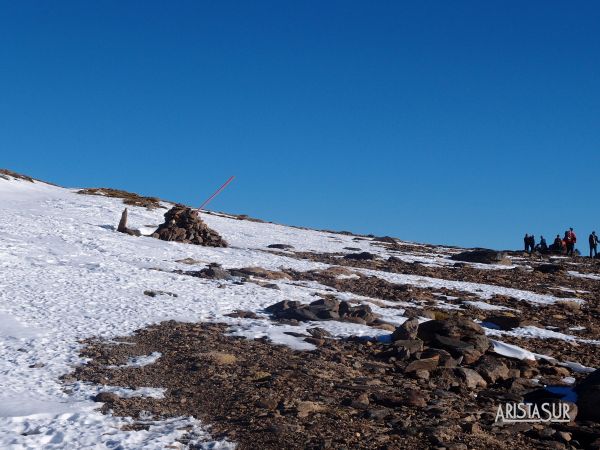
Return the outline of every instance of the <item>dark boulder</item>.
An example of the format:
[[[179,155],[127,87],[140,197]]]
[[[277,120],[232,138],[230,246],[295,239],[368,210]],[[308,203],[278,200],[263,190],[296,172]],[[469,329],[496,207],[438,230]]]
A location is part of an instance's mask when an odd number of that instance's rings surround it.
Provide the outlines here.
[[[522,319],[514,315],[506,313],[508,314],[497,314],[487,317],[484,322],[484,325],[489,323],[493,326],[487,328],[498,328],[505,331],[512,330],[521,326],[522,324]]]
[[[108,403],[113,403],[119,400],[120,398],[118,395],[112,392],[111,392],[104,391],[99,393],[93,397],[93,401],[97,402]]]
[[[359,253],[351,253],[344,256],[344,259],[353,260],[373,260],[375,259],[375,255],[371,253],[367,252],[363,252]]]
[[[284,310],[291,308],[295,308],[299,306],[300,304],[299,302],[295,301],[286,300],[282,300],[282,301],[276,303],[265,308],[265,311],[272,314],[276,314]]]
[[[392,237],[388,236],[383,236],[381,237],[374,237],[372,241],[381,242],[392,244],[397,244],[397,240]]]
[[[368,305],[361,304],[353,307],[346,301],[341,301],[339,308],[339,313],[341,320],[352,321],[353,318],[361,320],[368,324],[374,321],[376,317]]]
[[[377,318],[368,305],[363,305],[351,306],[347,301],[340,302],[333,298],[322,298],[307,305],[294,301],[290,301],[284,300],[268,307],[265,310],[279,320],[316,321],[323,320],[336,320],[367,324],[371,323]]]
[[[295,248],[291,245],[285,244],[272,244],[267,246],[268,248],[277,249],[287,250]]]
[[[577,394],[578,417],[582,419],[600,422],[600,408],[597,407],[600,403],[600,369],[598,369],[589,375],[574,388]]]
[[[536,267],[535,266],[534,271],[540,272],[546,274],[553,274],[560,273],[564,271],[563,267],[557,264],[542,264]]]
[[[510,260],[507,258],[505,253],[493,250],[485,249],[476,249],[478,250],[467,251],[451,256],[452,260],[476,263],[489,264],[510,264]]]
[[[392,341],[401,340],[411,340],[416,338],[418,330],[419,324],[419,320],[416,318],[411,318],[406,321],[396,329],[392,335]]]

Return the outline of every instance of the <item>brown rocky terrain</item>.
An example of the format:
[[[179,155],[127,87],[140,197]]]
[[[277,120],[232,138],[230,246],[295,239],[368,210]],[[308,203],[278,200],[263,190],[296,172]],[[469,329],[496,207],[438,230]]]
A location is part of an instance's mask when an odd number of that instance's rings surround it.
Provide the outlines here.
[[[83,362],[62,379],[68,397],[88,406],[86,399],[94,399],[102,413],[125,417],[123,421],[108,417],[109,430],[135,440],[154,433],[149,443],[164,439],[167,449],[183,444],[204,449],[210,440],[226,439],[241,448],[436,448],[440,449],[515,448],[600,449],[600,371],[600,356],[599,261],[585,258],[415,244],[398,239],[284,227],[243,216],[207,212],[202,215],[182,205],[175,205],[162,217],[160,200],[116,190],[91,189],[94,200],[72,192],[16,181],[6,189],[25,199],[31,210],[50,211],[49,216],[20,216],[19,238],[7,248],[23,270],[11,280],[12,293],[24,307],[15,309],[17,330],[24,333],[29,311],[38,311],[37,294],[22,290],[48,275],[39,317],[53,317],[46,325],[64,339],[49,358],[42,324],[34,321],[36,338],[12,350],[25,371],[44,372],[54,381],[56,361],[66,355],[60,370],[71,365],[80,342]],[[508,423],[496,417],[500,407],[514,404],[568,406],[570,416],[566,422]],[[40,232],[69,239],[48,239],[41,258],[28,258],[27,249]],[[14,440],[42,442],[38,426],[27,424]],[[114,197],[130,203],[134,228],[129,229],[121,201],[102,197]],[[78,413],[70,418],[86,428],[89,420]],[[196,245],[168,245],[150,238],[154,238]],[[168,317],[200,323],[161,322]],[[0,171],[0,176],[12,182],[16,174]],[[85,306],[73,308],[69,294]],[[106,225],[122,215],[117,229]],[[83,255],[98,263],[83,265]],[[51,439],[60,439],[65,434],[58,429]],[[39,379],[31,377],[30,390]]]
[[[379,238],[354,236],[355,242],[368,241],[380,251],[368,252],[362,247],[344,247],[349,252],[325,253],[298,251],[286,243],[270,244],[264,251],[278,256],[327,264],[326,268],[302,271],[281,266],[278,270],[256,267],[226,268],[215,262],[201,268],[177,269],[172,272],[219,283],[219,287],[249,283],[276,290],[305,283],[324,287],[310,303],[282,300],[260,311],[233,311],[225,315],[240,320],[266,320],[274,326],[298,326],[297,330],[284,332],[314,346],[314,350],[300,351],[267,340],[228,336],[228,324],[163,322],[110,342],[87,340],[81,355],[90,360],[63,379],[67,384],[76,380],[111,386],[165,388],[164,398],[121,398],[107,391],[95,397],[105,413],[141,418],[131,427],[141,429],[148,426],[146,419],[193,415],[209,427],[212,438],[229,440],[243,449],[307,448],[374,449],[434,448],[463,449],[553,448],[558,449],[600,448],[600,423],[593,405],[600,400],[599,375],[582,372],[565,362],[574,362],[588,368],[600,367],[600,354],[596,351],[600,334],[599,263],[581,258],[568,259],[545,255],[526,256],[520,252],[464,251],[452,248],[403,243],[388,237]],[[178,204],[165,214],[165,221],[152,236],[162,239],[211,246],[226,245],[220,236],[199,219],[197,212]],[[504,423],[495,419],[499,404],[524,401],[533,404],[564,402],[570,406],[570,423]],[[477,290],[397,283],[385,279],[385,274],[401,274],[516,289],[559,299],[543,305],[499,293],[483,300]],[[335,338],[318,325],[327,321],[348,322],[388,333],[384,338]],[[491,338],[546,356],[524,361],[496,353]],[[144,367],[120,367],[129,357],[161,352],[160,359]],[[382,318],[382,310],[399,310],[408,320],[399,328]],[[177,297],[171,292],[148,290],[146,296]],[[407,261],[407,255],[428,256],[431,262]],[[202,264],[191,257],[177,261],[190,266]],[[567,392],[579,394],[576,404]]]
[[[155,417],[194,415],[210,425],[213,436],[236,442],[241,449],[312,448],[353,448],[376,449],[431,448],[465,449],[470,448],[597,448],[600,441],[600,424],[586,420],[564,424],[497,424],[495,420],[498,403],[521,400],[533,392],[555,401],[531,379],[538,377],[548,384],[559,384],[569,370],[548,361],[520,361],[502,357],[489,351],[489,341],[479,326],[465,319],[452,317],[446,320],[426,322],[420,326],[410,321],[398,329],[390,343],[359,339],[332,339],[319,328],[311,328],[305,339],[317,346],[314,351],[304,352],[273,345],[264,339],[250,340],[226,336],[227,326],[220,324],[187,324],[168,322],[141,330],[131,337],[123,337],[120,344],[89,341],[82,355],[91,360],[66,379],[132,387],[149,386],[167,388],[164,399],[120,398],[113,394],[98,394],[105,412],[136,417],[151,414]],[[141,368],[113,367],[125,363],[128,357],[156,352],[163,354],[155,363]],[[578,408],[571,406],[574,417]],[[136,426],[145,427],[141,419]]]
[[[107,188],[87,188],[77,191],[78,194],[87,195],[97,195],[115,198],[121,198],[125,205],[145,207],[149,209],[162,208],[160,201],[157,197],[142,196],[138,194],[122,190]]]

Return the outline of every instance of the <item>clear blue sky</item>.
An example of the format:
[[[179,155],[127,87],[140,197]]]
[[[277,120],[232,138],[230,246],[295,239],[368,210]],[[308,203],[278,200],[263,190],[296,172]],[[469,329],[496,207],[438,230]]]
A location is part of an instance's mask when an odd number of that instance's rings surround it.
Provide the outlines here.
[[[572,225],[584,244],[591,229],[600,230],[600,3],[552,1],[268,1],[117,1],[0,1],[0,165],[66,186],[110,186],[197,205],[232,174],[237,180],[210,205],[212,209],[245,214],[283,223],[394,236],[415,241],[498,248],[521,247],[525,231],[550,238]]]

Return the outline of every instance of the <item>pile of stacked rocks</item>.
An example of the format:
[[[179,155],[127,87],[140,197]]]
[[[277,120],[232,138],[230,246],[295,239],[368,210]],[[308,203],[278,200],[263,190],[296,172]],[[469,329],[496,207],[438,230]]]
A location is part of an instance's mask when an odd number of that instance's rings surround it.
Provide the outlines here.
[[[226,241],[215,231],[209,228],[200,218],[197,211],[183,205],[177,204],[164,215],[165,220],[152,235],[152,237],[168,241],[174,241],[212,247],[227,247]]]

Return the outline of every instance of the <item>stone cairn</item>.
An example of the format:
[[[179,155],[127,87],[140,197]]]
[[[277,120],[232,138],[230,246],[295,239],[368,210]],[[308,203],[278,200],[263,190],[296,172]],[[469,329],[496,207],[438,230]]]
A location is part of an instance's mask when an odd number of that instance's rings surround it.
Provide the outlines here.
[[[151,236],[163,240],[170,241],[174,241],[212,247],[227,247],[226,241],[215,231],[209,228],[200,218],[197,211],[183,205],[177,204],[166,213],[164,214],[165,220]]]

